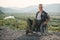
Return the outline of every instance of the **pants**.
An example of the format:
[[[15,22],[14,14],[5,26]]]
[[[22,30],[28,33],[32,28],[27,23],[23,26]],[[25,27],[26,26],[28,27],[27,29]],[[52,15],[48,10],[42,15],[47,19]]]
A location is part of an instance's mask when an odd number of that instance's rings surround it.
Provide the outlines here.
[[[48,29],[47,24],[43,24],[40,20],[36,20],[36,18],[34,21],[32,30],[37,32],[41,32],[42,33],[47,32]]]
[[[41,22],[40,20],[36,20],[35,18],[33,25],[33,31],[40,32],[40,28]]]
[[[48,28],[47,29],[47,24],[41,24],[40,31],[41,29],[41,33],[43,33],[47,32]]]

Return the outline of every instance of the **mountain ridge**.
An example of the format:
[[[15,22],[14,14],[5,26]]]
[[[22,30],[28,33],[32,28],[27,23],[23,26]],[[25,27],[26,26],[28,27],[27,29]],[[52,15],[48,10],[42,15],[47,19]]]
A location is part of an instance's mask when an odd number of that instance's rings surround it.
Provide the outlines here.
[[[0,11],[1,10],[5,13],[36,13],[38,10],[38,6],[37,5],[33,5],[28,7],[22,8],[8,8],[0,7]],[[52,4],[48,5],[45,5],[43,9],[47,12],[50,13],[54,14],[55,12],[57,15],[57,12],[59,16],[60,14],[59,15],[60,11],[60,4]]]

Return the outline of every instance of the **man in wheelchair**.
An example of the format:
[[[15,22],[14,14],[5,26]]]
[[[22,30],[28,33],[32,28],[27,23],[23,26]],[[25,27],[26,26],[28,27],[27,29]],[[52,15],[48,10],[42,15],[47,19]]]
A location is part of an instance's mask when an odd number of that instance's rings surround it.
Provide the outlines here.
[[[36,19],[35,17],[34,21],[30,19],[28,19],[29,22],[28,23],[30,22],[30,24],[28,24],[30,26],[28,30],[30,29],[30,32],[34,31],[37,32],[41,32],[42,35],[45,31],[47,27],[47,24],[50,18],[49,17],[48,13],[46,13],[43,9],[43,5],[41,4],[40,3],[38,8],[39,10],[36,14]],[[28,33],[27,31],[26,34]]]

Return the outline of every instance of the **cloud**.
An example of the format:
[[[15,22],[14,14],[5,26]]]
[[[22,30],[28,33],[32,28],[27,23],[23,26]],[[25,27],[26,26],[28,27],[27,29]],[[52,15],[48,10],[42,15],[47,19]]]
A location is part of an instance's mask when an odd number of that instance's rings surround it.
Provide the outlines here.
[[[51,4],[56,3],[60,3],[60,0],[0,0],[0,6],[7,7],[17,7],[21,8],[33,5],[36,5],[41,3],[44,4]]]
[[[38,0],[38,3],[47,4],[49,4],[60,3],[60,0]]]

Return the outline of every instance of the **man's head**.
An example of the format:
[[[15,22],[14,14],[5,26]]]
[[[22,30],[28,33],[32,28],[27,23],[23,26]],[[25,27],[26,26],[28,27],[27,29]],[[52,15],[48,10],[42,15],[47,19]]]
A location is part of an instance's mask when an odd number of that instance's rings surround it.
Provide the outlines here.
[[[43,11],[43,5],[41,4],[39,4],[39,11]]]

